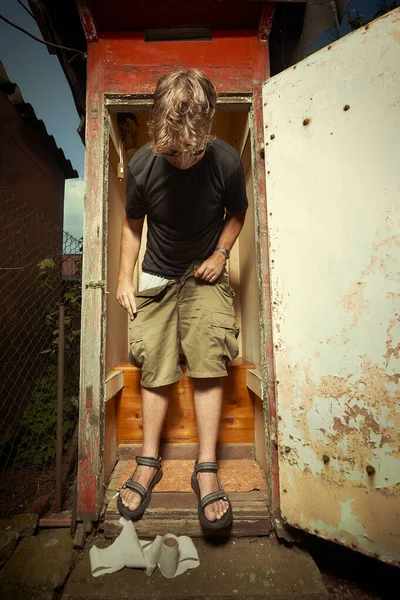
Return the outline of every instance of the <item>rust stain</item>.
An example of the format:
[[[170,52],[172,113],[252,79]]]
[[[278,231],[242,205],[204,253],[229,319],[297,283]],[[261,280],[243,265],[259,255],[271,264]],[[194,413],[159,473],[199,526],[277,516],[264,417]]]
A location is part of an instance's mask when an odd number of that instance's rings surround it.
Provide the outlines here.
[[[376,493],[370,494],[365,490],[357,494],[352,505],[353,513],[358,515],[359,519],[363,524],[369,539],[373,541],[379,546],[392,553],[398,553],[400,544],[400,483],[383,489],[376,490]],[[395,496],[398,502],[394,501]]]
[[[367,275],[372,274],[374,273],[373,268],[375,266],[377,259],[377,257],[376,256],[372,256],[369,263],[366,268],[362,271],[360,278],[360,280],[363,280]]]
[[[291,471],[290,476],[286,470],[281,472],[280,485],[289,491],[295,491],[295,495],[287,494],[291,499],[292,509],[285,505],[286,503],[282,501],[282,514],[290,523],[293,522],[291,515],[296,512],[301,529],[307,528],[310,521],[315,521],[319,518],[323,521],[334,527],[338,527],[341,519],[341,512],[340,503],[332,503],[332,498],[341,493],[341,489],[336,487],[329,479],[322,477],[317,480],[311,472],[301,472]],[[316,495],[318,498],[318,503],[314,503]],[[298,494],[297,498],[293,497]],[[307,515],[305,519],[303,515]]]
[[[295,396],[296,384],[295,375],[296,371],[294,366],[293,368],[287,361],[285,361],[283,355],[279,365],[280,375],[282,381],[279,387],[279,400],[280,410],[283,412],[288,408],[293,406],[295,402]]]
[[[373,364],[368,357],[364,356],[362,360],[362,377],[352,385],[349,381],[352,375],[342,378],[333,376],[321,377],[321,383],[316,388],[316,396],[335,400],[344,399],[345,404],[342,414],[333,418],[333,433],[326,432],[326,444],[336,447],[338,442],[346,438],[350,446],[358,457],[357,461],[360,467],[364,461],[366,465],[372,450],[371,432],[375,433],[380,439],[381,445],[383,434],[385,438],[385,442],[398,450],[397,454],[400,458],[399,445],[399,433],[389,424],[394,422],[396,400],[389,391],[385,383],[392,378],[387,375],[383,368]]]
[[[387,350],[384,356],[385,360],[385,366],[388,367],[391,360],[392,359],[398,360],[400,357],[400,343],[394,346],[393,331],[396,328],[400,327],[400,322],[398,318],[396,319],[390,319],[387,330],[387,335],[386,346]],[[399,373],[395,373],[395,374],[391,376],[391,380],[397,382],[398,384],[400,375]]]
[[[301,386],[298,380],[299,366],[286,364],[284,377],[280,374],[280,393],[284,390],[287,409],[281,412],[283,427],[280,433],[280,486],[287,491],[282,497],[282,510],[289,523],[299,522],[301,528],[315,533],[313,522],[318,523],[319,535],[331,540],[334,531],[340,542],[359,549],[364,538],[362,550],[368,553],[368,547],[375,544],[382,554],[399,552],[400,540],[399,500],[400,490],[399,485],[388,484],[377,487],[376,480],[377,474],[367,475],[367,466],[371,472],[381,467],[381,454],[376,455],[375,450],[386,448],[385,455],[400,458],[399,415],[396,411],[398,399],[389,392],[386,383],[390,380],[384,368],[374,364],[367,356],[362,356],[361,377],[353,383],[351,374],[341,377],[329,375],[322,377],[319,384],[312,382],[309,368],[302,366],[305,372]],[[323,439],[316,439],[308,418],[310,411],[326,405],[327,426],[318,428]],[[285,453],[285,424],[289,414],[293,419],[287,426],[291,434],[290,453]],[[342,523],[342,507],[351,499],[351,513],[348,524]],[[363,537],[355,534],[361,527],[367,530]],[[330,413],[335,405],[340,407],[337,415]],[[397,519],[397,526],[393,528],[392,519]],[[279,409],[283,408],[279,395]],[[394,560],[388,555],[387,560]]]
[[[321,382],[317,388],[317,395],[324,397],[329,397],[337,399],[346,395],[347,395],[349,386],[349,380],[353,375],[348,375],[345,377],[340,377],[332,375],[329,375],[321,377]]]
[[[345,342],[349,340],[347,333],[356,327],[360,319],[368,308],[370,303],[363,296],[365,288],[367,284],[365,281],[359,281],[351,286],[349,293],[342,298],[343,308],[349,312],[353,312],[353,317],[351,323],[341,331],[341,335],[345,338]]]
[[[398,235],[391,235],[382,240],[381,240],[377,243],[373,245],[373,249],[377,251],[378,250],[384,246],[388,246],[389,247],[393,244],[398,247],[400,247],[400,239]]]
[[[369,547],[376,547],[387,562],[399,563],[393,556],[399,552],[400,538],[400,483],[381,490],[373,490],[373,493],[364,487],[354,487],[351,482],[344,481],[341,486],[324,474],[317,478],[310,472],[303,473],[294,471],[288,476],[287,472],[281,473],[281,487],[287,491],[282,502],[282,513],[287,522],[312,533],[318,528],[318,535],[327,539],[335,537],[338,542],[362,550],[366,553],[373,554]],[[350,518],[345,516],[343,508],[350,503],[351,510]]]
[[[398,28],[393,28],[388,31],[388,35],[393,39],[393,41],[399,44],[400,44],[400,29]]]

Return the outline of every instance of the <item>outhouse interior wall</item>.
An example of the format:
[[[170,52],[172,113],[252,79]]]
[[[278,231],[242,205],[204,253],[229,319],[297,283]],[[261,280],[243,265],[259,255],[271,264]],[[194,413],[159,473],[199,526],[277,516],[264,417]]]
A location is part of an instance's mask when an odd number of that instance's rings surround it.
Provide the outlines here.
[[[214,122],[213,133],[236,148],[242,158],[246,181],[246,188],[249,204],[245,224],[239,238],[234,247],[228,264],[229,282],[236,292],[235,307],[237,324],[241,331],[239,338],[239,355],[260,368],[260,333],[254,226],[253,177],[249,123],[249,114],[247,110],[218,110]],[[117,175],[119,158],[118,153],[120,135],[117,124],[117,116],[115,112],[110,112],[110,125],[108,185],[107,299],[106,373],[116,365],[128,361],[128,340],[127,313],[117,304],[116,295],[119,262],[120,240],[121,229],[125,214],[126,195],[125,190],[126,180],[120,181]],[[148,111],[129,110],[135,114],[139,125],[134,138],[135,149],[139,148],[148,141],[147,129]],[[140,266],[145,252],[147,228],[145,223],[138,263],[134,276],[134,284],[137,289],[140,273]],[[124,147],[125,174],[130,157],[134,154],[134,150]]]
[[[128,347],[127,336],[127,313],[117,304],[116,296],[119,261],[121,226],[125,216],[125,182],[118,179],[117,174],[118,157],[112,142],[109,146],[110,163],[108,171],[108,229],[107,236],[108,240],[107,247],[107,312],[106,347],[106,372],[119,362],[127,360]]]
[[[240,234],[238,250],[239,256],[240,291],[241,317],[241,331],[243,358],[253,363],[257,369],[261,370],[261,349],[260,330],[259,301],[257,277],[257,266],[255,236],[255,231],[253,181],[253,169],[251,151],[250,131],[241,156],[244,168],[246,183],[246,191],[249,204],[244,225]]]

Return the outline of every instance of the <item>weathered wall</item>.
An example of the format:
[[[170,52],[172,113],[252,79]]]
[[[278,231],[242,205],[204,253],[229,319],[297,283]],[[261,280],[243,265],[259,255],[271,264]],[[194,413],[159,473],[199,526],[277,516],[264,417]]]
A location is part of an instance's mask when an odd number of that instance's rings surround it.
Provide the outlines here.
[[[76,175],[71,166],[53,140],[47,133],[43,123],[37,119],[31,106],[24,103],[19,88],[9,80],[0,62],[0,278],[0,361],[3,365],[2,384],[7,393],[2,398],[0,421],[2,425],[2,443],[12,438],[21,426],[22,416],[32,395],[32,383],[35,373],[45,369],[45,355],[41,354],[50,343],[46,325],[47,304],[53,301],[55,308],[61,292],[61,266],[64,190],[65,174]],[[39,279],[39,263],[50,256],[58,266],[58,284],[54,290],[44,290]],[[30,376],[25,375],[30,364]],[[10,407],[10,398],[15,403]]]
[[[282,515],[291,524],[393,563],[400,560],[400,481],[399,346],[400,342],[399,297],[400,247],[399,241],[400,153],[399,144],[400,10],[396,10],[308,58],[293,68],[269,80],[264,87],[266,147],[267,197],[268,202],[279,445],[280,490]]]
[[[214,31],[212,41],[168,42],[144,42],[142,33],[112,34],[104,40],[104,89],[107,94],[152,94],[160,76],[177,69],[194,67],[201,68],[214,81],[219,92],[228,93],[251,93],[253,81],[253,55],[257,54],[261,44],[254,31],[241,31],[239,36],[236,32],[224,31]]]
[[[38,134],[26,123],[12,103],[0,91],[0,183],[4,183],[9,191],[15,194],[21,202],[25,202],[62,229],[63,223],[64,189],[65,175],[44,147]]]

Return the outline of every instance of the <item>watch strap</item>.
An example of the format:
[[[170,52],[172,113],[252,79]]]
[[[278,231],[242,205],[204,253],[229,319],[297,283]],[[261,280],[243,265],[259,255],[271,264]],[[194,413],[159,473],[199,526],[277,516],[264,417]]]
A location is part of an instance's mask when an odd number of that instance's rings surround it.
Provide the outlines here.
[[[230,251],[226,249],[221,247],[217,247],[215,250],[220,252],[224,255],[226,259],[229,259],[230,255]]]

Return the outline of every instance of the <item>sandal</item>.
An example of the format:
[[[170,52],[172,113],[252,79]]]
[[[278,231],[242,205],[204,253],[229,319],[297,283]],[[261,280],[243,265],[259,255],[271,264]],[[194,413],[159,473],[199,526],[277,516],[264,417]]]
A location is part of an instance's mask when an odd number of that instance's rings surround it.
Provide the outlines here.
[[[230,526],[232,522],[232,507],[228,497],[222,486],[218,476],[218,471],[219,467],[218,463],[208,462],[198,463],[196,459],[194,467],[194,471],[191,477],[191,485],[193,490],[198,498],[198,511],[200,523],[204,529],[221,529]],[[216,474],[219,490],[220,491],[207,494],[202,500],[201,497],[199,483],[197,479],[197,472],[212,472]],[[229,506],[227,512],[219,519],[211,522],[205,515],[204,510],[206,506],[220,499],[228,500]]]
[[[150,483],[147,490],[140,484],[133,481],[136,469],[125,483],[121,486],[121,490],[127,488],[139,494],[141,498],[141,502],[137,508],[132,511],[123,505],[121,496],[118,494],[117,507],[121,515],[128,519],[136,520],[142,516],[149,504],[151,499],[151,493],[154,486],[162,479],[163,475],[161,467],[161,457],[157,459],[150,457],[136,456],[135,458],[137,465],[143,465],[151,467],[155,467],[158,469],[153,479]]]

